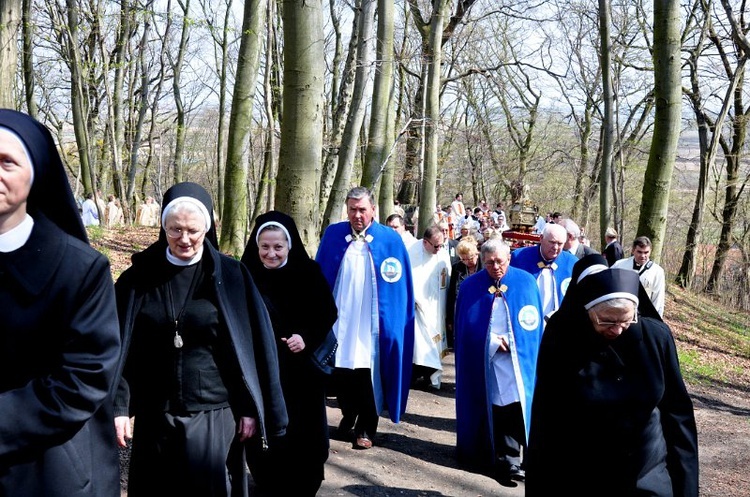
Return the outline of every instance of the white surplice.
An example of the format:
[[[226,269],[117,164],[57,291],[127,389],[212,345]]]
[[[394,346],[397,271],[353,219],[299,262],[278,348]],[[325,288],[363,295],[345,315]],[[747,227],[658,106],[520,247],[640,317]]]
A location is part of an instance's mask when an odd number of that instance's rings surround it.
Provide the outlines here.
[[[411,264],[416,308],[415,313],[415,334],[413,363],[442,371],[441,359],[443,351],[446,347],[445,324],[446,303],[451,267],[449,255],[444,248],[439,250],[437,254],[428,253],[425,249],[421,240],[409,247],[409,255]],[[431,376],[432,386],[440,387],[440,373]]]

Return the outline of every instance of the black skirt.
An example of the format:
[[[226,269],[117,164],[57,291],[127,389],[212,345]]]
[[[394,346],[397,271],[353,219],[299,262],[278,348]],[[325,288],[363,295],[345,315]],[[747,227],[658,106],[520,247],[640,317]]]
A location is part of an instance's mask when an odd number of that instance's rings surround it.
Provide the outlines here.
[[[164,412],[153,415],[139,415],[135,417],[133,443],[128,482],[128,497],[162,495],[172,495],[204,497],[246,497],[248,493],[248,480],[242,445],[236,437],[236,421],[231,409],[228,407],[206,411],[176,415]]]

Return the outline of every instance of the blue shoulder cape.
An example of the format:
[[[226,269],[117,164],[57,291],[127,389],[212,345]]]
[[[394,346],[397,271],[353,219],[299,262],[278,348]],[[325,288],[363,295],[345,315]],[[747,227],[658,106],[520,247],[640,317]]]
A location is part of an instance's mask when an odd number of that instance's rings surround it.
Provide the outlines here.
[[[558,309],[566,292],[571,278],[573,266],[578,260],[578,258],[566,250],[563,250],[554,261],[557,267],[553,270],[557,289],[557,307]],[[541,250],[539,246],[531,246],[518,249],[512,252],[510,265],[523,270],[531,274],[536,281],[542,269],[537,264],[545,261],[541,254]]]
[[[376,279],[379,333],[378,349],[375,353],[372,372],[375,401],[379,413],[387,406],[390,419],[397,424],[406,409],[411,379],[413,349],[414,345],[414,316],[415,308],[411,268],[406,248],[400,236],[392,229],[374,221],[366,231]],[[324,233],[316,258],[333,292],[337,285],[346,285],[345,281],[338,281],[339,268],[349,244],[346,236],[351,234],[350,222],[344,221],[329,226]]]
[[[456,306],[455,331],[457,454],[460,461],[489,466],[494,460],[494,448],[492,428],[492,408],[487,390],[487,379],[492,370],[488,350],[492,306],[495,296],[488,290],[495,284],[485,269],[462,282]],[[536,378],[536,363],[543,330],[542,304],[535,278],[524,271],[510,266],[500,283],[501,297],[507,306],[510,331],[512,335],[511,347],[528,440],[531,406]]]

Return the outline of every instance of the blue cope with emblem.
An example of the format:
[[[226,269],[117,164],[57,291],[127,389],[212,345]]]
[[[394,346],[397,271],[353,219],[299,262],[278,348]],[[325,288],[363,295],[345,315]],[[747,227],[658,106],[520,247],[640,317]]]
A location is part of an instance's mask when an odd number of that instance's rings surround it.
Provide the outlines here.
[[[578,260],[578,258],[566,250],[562,250],[553,262],[557,299],[555,309],[559,308],[571,279],[573,267]],[[512,252],[511,257],[510,266],[525,270],[537,279],[543,268],[539,263],[547,263],[542,256],[540,246],[531,246],[518,249]]]
[[[530,424],[530,415],[536,377],[536,363],[543,330],[542,304],[535,278],[521,269],[509,267],[500,282],[500,293],[497,297],[489,290],[495,283],[484,269],[462,282],[456,306],[455,329],[456,396],[457,452],[460,461],[489,466],[494,460],[494,452],[492,426],[492,408],[487,386],[489,377],[493,372],[488,350],[493,301],[498,298],[498,305],[507,304],[508,330],[512,335],[511,351],[519,394],[521,399],[527,438]]]
[[[379,360],[380,381],[372,381],[379,415],[382,408],[387,407],[390,419],[395,423],[399,423],[401,415],[405,412],[410,388],[414,342],[414,317],[415,307],[411,269],[408,254],[401,238],[393,229],[373,221],[366,231],[376,282],[379,336],[377,356]],[[324,233],[316,257],[330,286],[334,290],[342,261],[349,244],[346,236],[351,234],[351,225],[347,220],[329,226]],[[382,397],[386,401],[384,407],[377,401]]]

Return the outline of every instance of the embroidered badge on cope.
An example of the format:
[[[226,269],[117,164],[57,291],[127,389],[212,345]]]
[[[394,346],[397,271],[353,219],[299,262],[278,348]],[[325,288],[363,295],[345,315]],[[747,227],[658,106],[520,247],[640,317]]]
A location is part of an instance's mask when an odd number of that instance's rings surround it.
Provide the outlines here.
[[[519,311],[518,316],[518,321],[522,328],[528,331],[536,330],[539,325],[540,320],[539,311],[535,306],[531,305],[526,305]]]
[[[381,276],[386,282],[390,283],[394,283],[400,280],[403,272],[402,265],[400,261],[394,257],[388,257],[381,263],[380,270]]]

